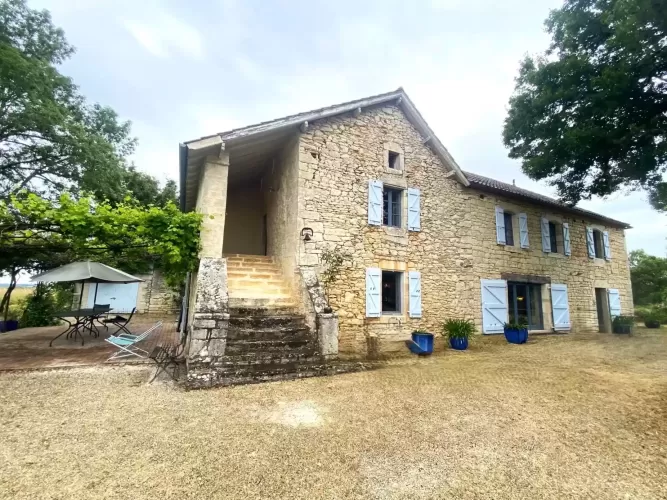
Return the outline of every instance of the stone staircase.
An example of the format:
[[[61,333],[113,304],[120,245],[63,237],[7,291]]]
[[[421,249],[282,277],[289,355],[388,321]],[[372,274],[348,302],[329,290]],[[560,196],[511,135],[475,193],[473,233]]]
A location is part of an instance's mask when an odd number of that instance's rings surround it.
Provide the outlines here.
[[[215,360],[216,370],[224,385],[228,385],[297,378],[318,375],[328,368],[319,353],[315,335],[305,323],[305,316],[299,311],[289,286],[273,257],[248,255],[227,256],[227,269],[230,317],[224,356]]]

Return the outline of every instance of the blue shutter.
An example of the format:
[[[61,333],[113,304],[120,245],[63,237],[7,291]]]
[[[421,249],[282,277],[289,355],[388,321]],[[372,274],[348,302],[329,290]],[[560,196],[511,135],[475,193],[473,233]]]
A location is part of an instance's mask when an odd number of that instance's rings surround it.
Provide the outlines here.
[[[564,253],[567,257],[571,255],[571,246],[570,237],[569,224],[567,223],[563,223],[562,225],[563,233],[564,249]]]
[[[586,237],[588,254],[589,258],[595,258],[595,248],[593,228],[587,226],[586,231]]]
[[[502,207],[496,206],[495,209],[496,226],[497,234],[497,243],[502,245],[506,244],[505,232],[504,211]]]
[[[415,188],[408,188],[407,192],[408,200],[408,231],[420,231],[420,190]]]
[[[549,221],[547,217],[542,217],[541,222],[541,231],[543,252],[547,253],[551,253],[551,245],[550,234]]]
[[[571,328],[567,287],[565,284],[551,284],[551,290],[552,306],[554,329],[557,330],[568,330]]]
[[[368,223],[372,225],[382,225],[383,217],[383,185],[382,181],[374,180],[370,180],[368,190]]]
[[[527,214],[521,212],[518,216],[519,223],[520,243],[521,248],[525,249],[529,248],[529,242],[528,227]]]
[[[607,260],[611,260],[611,255],[610,242],[609,235],[608,231],[604,231],[603,234],[604,257]]]
[[[482,313],[483,333],[502,333],[504,330],[504,325],[507,321],[508,317],[507,284],[506,280],[487,280],[481,279],[481,285]]]
[[[366,317],[381,317],[381,270],[378,268],[366,268]]]
[[[409,316],[412,317],[418,318],[422,317],[421,286],[421,276],[419,271],[411,271],[408,273],[409,277]]]
[[[620,294],[618,289],[608,289],[608,300],[609,304],[610,316],[613,318],[622,314],[621,306]]]

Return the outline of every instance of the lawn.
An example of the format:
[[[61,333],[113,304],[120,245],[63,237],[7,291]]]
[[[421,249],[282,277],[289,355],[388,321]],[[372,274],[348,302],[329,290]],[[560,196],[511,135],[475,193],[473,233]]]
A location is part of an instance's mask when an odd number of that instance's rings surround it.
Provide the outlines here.
[[[535,337],[524,346],[507,345],[501,337],[475,339],[470,352],[448,352],[426,359],[398,360],[377,371],[323,378],[185,393],[164,383],[146,385],[148,373],[144,368],[100,368],[0,374],[0,497],[33,499],[278,498],[454,498],[535,499],[550,498],[635,499],[667,498],[667,331],[640,330],[632,337],[608,334]]]

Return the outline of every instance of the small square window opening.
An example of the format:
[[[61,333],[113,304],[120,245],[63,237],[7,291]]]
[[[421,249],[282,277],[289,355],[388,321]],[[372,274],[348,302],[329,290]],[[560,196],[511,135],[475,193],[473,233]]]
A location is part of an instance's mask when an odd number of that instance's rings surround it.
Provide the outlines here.
[[[392,151],[388,151],[388,164],[389,168],[397,170],[400,170],[400,154],[396,152]]]
[[[383,191],[383,224],[386,226],[397,227],[401,227],[401,204],[403,191],[399,189],[387,188],[385,187]]]
[[[508,212],[504,212],[505,238],[505,244],[508,246],[514,246],[513,218],[513,214]]]
[[[402,294],[401,295],[402,272],[382,271],[382,313],[396,313],[401,312]]]

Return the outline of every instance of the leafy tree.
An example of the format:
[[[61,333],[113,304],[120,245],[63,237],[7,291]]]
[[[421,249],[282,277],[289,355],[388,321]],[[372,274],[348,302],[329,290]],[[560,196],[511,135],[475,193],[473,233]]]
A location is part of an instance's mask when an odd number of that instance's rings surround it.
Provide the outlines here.
[[[70,78],[61,75],[55,66],[69,57],[74,50],[66,41],[63,31],[53,25],[48,12],[28,9],[24,0],[0,0],[0,152],[0,196],[6,198],[26,188],[51,197],[65,190],[76,192],[81,189],[90,191],[102,196],[122,191],[122,175],[124,171],[124,157],[132,153],[136,140],[129,137],[130,122],[119,123],[117,115],[112,109],[98,105],[88,106]]]
[[[109,202],[100,202],[88,197],[74,198],[67,194],[61,195],[57,202],[43,198],[33,193],[23,193],[7,202],[0,202],[0,273],[7,273],[15,277],[21,271],[32,272],[46,270],[71,261],[87,259],[97,260],[130,272],[146,271],[150,265],[161,270],[170,286],[177,288],[184,282],[186,274],[195,268],[198,258],[201,215],[196,213],[183,213],[170,201],[163,207],[138,205],[130,200],[113,205]],[[7,314],[12,287],[9,287],[0,305],[0,311]]]
[[[664,258],[648,255],[642,250],[634,250],[629,255],[633,296],[635,304],[639,305],[662,304],[667,298],[667,258]]]
[[[510,157],[523,159],[523,171],[534,180],[545,179],[556,186],[562,199],[573,204],[592,195],[605,196],[621,188],[653,188],[659,185],[667,165],[667,5],[664,0],[566,0],[563,7],[552,11],[545,26],[552,37],[551,47],[543,56],[526,58],[522,63],[504,129],[504,143],[510,150]]]
[[[157,179],[149,174],[137,170],[135,166],[130,166],[124,175],[124,185],[134,200],[143,205],[148,205],[153,204],[157,206],[163,206],[169,202],[177,203],[178,201],[176,181],[169,179],[162,188]],[[115,202],[121,201],[118,196],[111,200]]]

